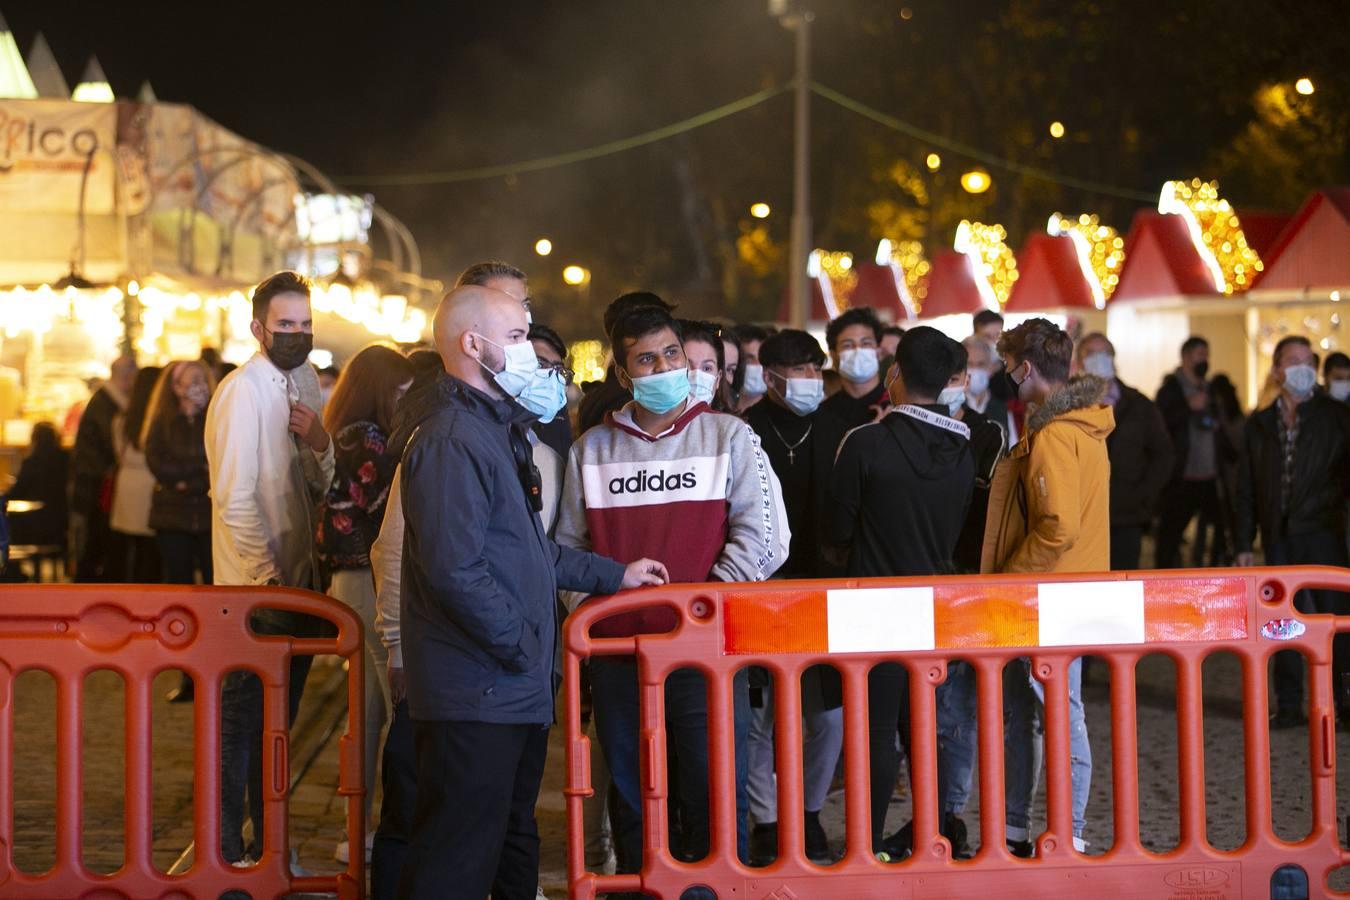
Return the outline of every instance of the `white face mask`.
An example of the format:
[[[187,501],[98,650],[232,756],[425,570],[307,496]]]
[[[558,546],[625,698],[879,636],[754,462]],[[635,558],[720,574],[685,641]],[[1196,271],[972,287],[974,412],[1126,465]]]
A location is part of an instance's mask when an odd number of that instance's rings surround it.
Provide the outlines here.
[[[748,396],[763,396],[767,391],[762,365],[755,363],[747,363],[745,367],[745,372],[742,387],[742,393]]]
[[[537,356],[531,343],[526,341],[504,346],[496,343],[478,333],[480,339],[503,350],[504,368],[499,372],[493,372],[479,360],[479,364],[492,375],[494,382],[512,399],[521,395],[534,377],[539,367]]]
[[[1346,402],[1350,401],[1350,379],[1334,379],[1329,383],[1328,392],[1332,399],[1342,402]]]
[[[697,369],[689,369],[690,397],[695,402],[703,402],[711,405],[716,381],[716,375]]]
[[[1294,397],[1305,397],[1310,395],[1316,386],[1316,371],[1314,367],[1309,365],[1296,365],[1287,367],[1284,371],[1284,385]]]
[[[1108,380],[1115,378],[1114,359],[1111,354],[1104,352],[1096,352],[1085,357],[1083,361],[1083,369],[1089,374]]]
[[[968,371],[969,381],[968,386],[968,390],[970,394],[977,396],[983,395],[988,391],[990,382],[990,376],[988,372],[983,369],[973,368]]]
[[[963,387],[946,387],[939,395],[936,402],[940,405],[946,406],[951,414],[955,414],[965,402],[966,392]]]
[[[852,348],[840,351],[838,369],[841,376],[853,383],[863,383],[877,376],[879,368],[878,354],[876,348]]]
[[[823,379],[817,378],[777,378],[786,383],[786,388],[780,395],[788,407],[795,413],[800,416],[810,415],[818,408],[824,397]]]

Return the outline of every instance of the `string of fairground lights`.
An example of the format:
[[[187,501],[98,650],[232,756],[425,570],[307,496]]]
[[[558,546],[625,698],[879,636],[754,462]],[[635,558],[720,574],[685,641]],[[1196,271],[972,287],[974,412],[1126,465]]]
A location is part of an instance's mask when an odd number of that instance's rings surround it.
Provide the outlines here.
[[[336,179],[343,183],[377,186],[419,186],[455,183],[504,177],[550,169],[592,160],[658,142],[696,129],[760,105],[790,90],[794,82],[762,90],[683,120],[626,138],[568,152],[513,163],[438,172],[348,175]],[[817,82],[812,82],[812,91],[820,97],[879,124],[952,153],[993,167],[1083,191],[1151,203],[1157,198],[1153,194],[1063,175],[1041,168],[1020,163],[945,137],[885,113]]]

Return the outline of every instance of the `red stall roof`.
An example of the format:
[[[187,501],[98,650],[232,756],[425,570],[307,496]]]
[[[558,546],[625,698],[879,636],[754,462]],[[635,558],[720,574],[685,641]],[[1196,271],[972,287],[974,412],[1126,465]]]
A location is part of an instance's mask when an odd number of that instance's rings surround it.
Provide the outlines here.
[[[824,321],[828,322],[832,317],[829,313],[824,298],[824,291],[822,285],[827,276],[823,274],[809,279],[810,301],[810,310],[809,321],[816,322]],[[790,310],[790,287],[785,287],[778,314],[778,323],[787,323],[791,321]]]
[[[1343,288],[1350,285],[1350,187],[1343,186],[1324,189],[1313,194],[1302,206],[1267,254],[1263,254],[1264,271],[1254,287],[1264,290],[1301,290],[1307,288]]]
[[[1071,237],[1064,235],[1054,236],[1043,233],[1031,233],[1017,258],[1018,275],[1005,308],[1009,312],[1032,312],[1063,308],[1097,309],[1091,286],[1083,272]]]
[[[1110,302],[1159,297],[1197,295],[1219,295],[1212,277],[1195,248],[1184,220],[1177,214],[1165,214],[1152,210],[1140,210],[1135,216],[1125,244],[1125,258],[1119,282]]]
[[[905,302],[901,292],[904,284],[904,274],[897,264],[860,263],[855,266],[857,281],[849,300],[849,307],[868,306],[880,312],[889,312],[894,322],[914,318],[916,314]]]
[[[968,255],[954,250],[944,250],[934,256],[928,280],[928,291],[923,303],[921,316],[926,319],[944,315],[959,314],[972,314],[987,308],[977,284],[973,262]]]
[[[1262,211],[1237,211],[1240,223],[1248,244],[1265,261],[1285,229],[1293,219],[1293,215],[1289,213]]]

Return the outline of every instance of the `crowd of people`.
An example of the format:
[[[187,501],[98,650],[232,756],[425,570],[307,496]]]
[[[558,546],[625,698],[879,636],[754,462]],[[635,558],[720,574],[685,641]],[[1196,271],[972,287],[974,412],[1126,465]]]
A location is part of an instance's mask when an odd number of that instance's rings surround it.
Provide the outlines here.
[[[1075,338],[1045,318],[1006,329],[998,313],[981,311],[960,343],[930,327],[887,327],[870,308],[849,309],[827,325],[824,347],[808,332],[680,319],[671,303],[644,291],[617,297],[603,315],[611,359],[603,382],[576,386],[562,339],[541,321],[521,269],[493,261],[468,268],[434,314],[434,350],[371,345],[352,358],[330,386],[308,362],[314,339],[308,282],[284,271],[257,285],[252,298],[257,355],[228,374],[211,358],[140,370],[123,359],[86,408],[69,462],[50,426],[39,426],[10,497],[46,497],[50,515],[29,525],[55,541],[68,495],[80,580],[275,585],[323,590],[355,611],[366,629],[365,783],[384,787],[378,818],[366,794],[374,897],[535,898],[540,844],[534,818],[554,711],[561,618],[581,604],[630,588],[674,582],[1129,570],[1151,559],[1158,566],[1251,564],[1258,545],[1269,564],[1346,563],[1350,460],[1350,358],[1337,352],[1320,361],[1307,339],[1288,335],[1274,349],[1267,397],[1248,418],[1229,379],[1209,372],[1206,340],[1191,335],[1153,400],[1119,379],[1112,342],[1099,332]],[[733,695],[738,853],[751,866],[777,857],[779,815],[803,817],[806,856],[822,864],[835,859],[821,816],[843,745],[842,689],[835,669],[816,665],[801,678],[804,754],[803,810],[777,809],[773,679],[753,666],[736,679]],[[597,792],[588,809],[588,866],[641,870],[643,817],[638,682],[633,658],[599,657],[585,670]],[[237,671],[222,689],[222,855],[247,866],[261,847],[261,682]],[[681,860],[709,852],[708,706],[702,675],[682,668],[664,684],[670,750],[672,847]],[[904,859],[913,844],[908,824],[885,822],[908,739],[908,670],[891,661],[868,675],[872,850],[884,861]],[[976,756],[974,671],[956,661],[937,692],[939,822],[958,859],[970,853],[963,819]],[[1005,670],[1006,842],[1016,856],[1034,854],[1031,808],[1039,773],[1040,687],[1023,659]],[[1069,672],[1074,845],[1083,851],[1092,763],[1077,660]],[[1299,658],[1282,653],[1275,664],[1276,728],[1305,723]],[[657,606],[600,621],[597,636],[670,631],[675,614]],[[324,621],[268,610],[252,623],[258,633],[318,635]],[[1303,611],[1347,613],[1344,595],[1308,590],[1294,599]],[[310,658],[292,659],[290,715],[304,692]],[[1337,643],[1337,672],[1350,658]],[[187,679],[173,699],[192,697]]]

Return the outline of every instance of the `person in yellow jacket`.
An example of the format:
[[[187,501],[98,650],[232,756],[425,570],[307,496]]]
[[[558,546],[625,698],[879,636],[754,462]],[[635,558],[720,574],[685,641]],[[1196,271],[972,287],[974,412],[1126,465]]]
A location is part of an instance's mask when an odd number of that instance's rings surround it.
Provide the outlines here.
[[[1068,379],[1074,343],[1067,333],[1046,319],[1034,318],[1003,334],[997,344],[1010,390],[1029,405],[1024,436],[997,468],[992,485],[981,566],[981,573],[1042,573],[1107,571],[1110,567],[1109,462],[1105,440],[1115,426],[1112,408],[1103,403],[1107,382],[1091,374]],[[1031,857],[1030,812],[1040,768],[1037,751],[1044,697],[1040,683],[1032,679],[1027,658],[1006,667],[1004,688],[1006,757],[1006,838],[1011,853]],[[1070,740],[1074,847],[1081,852],[1091,774],[1091,754],[1081,696],[1081,659],[1072,662],[1069,672]]]

